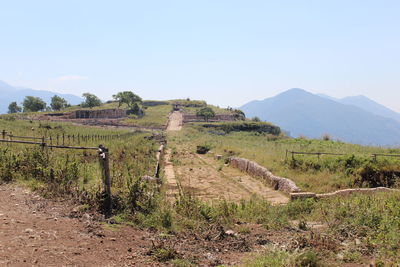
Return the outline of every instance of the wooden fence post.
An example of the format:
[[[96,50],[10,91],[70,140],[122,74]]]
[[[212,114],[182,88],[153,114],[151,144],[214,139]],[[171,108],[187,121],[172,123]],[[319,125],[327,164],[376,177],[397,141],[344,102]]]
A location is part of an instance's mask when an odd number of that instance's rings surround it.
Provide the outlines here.
[[[6,136],[6,132],[4,129],[2,132],[2,138],[4,141]]]
[[[43,150],[46,144],[45,143],[45,138],[46,137],[42,136],[41,143],[42,150]]]
[[[103,191],[104,202],[103,205],[105,217],[107,218],[111,217],[112,213],[112,203],[111,186],[110,177],[109,162],[109,158],[108,149],[101,145],[99,145],[99,160],[101,168],[102,173]]]

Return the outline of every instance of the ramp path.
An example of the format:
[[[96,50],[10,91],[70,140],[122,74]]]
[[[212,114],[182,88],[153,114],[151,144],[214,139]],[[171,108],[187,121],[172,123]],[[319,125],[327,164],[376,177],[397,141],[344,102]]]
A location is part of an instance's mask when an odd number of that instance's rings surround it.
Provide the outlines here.
[[[167,197],[172,199],[179,192],[178,185],[175,175],[173,164],[171,160],[172,158],[172,153],[170,149],[167,149],[165,153],[164,160],[164,172],[166,180],[167,186]],[[167,128],[167,132],[173,132],[180,131],[182,128],[183,120],[183,116],[181,112],[179,111],[175,111],[170,114]]]
[[[183,144],[176,140],[173,145],[175,153],[168,149],[165,154],[165,174],[167,185],[167,197],[172,197],[178,193],[178,181],[182,188],[205,201],[210,201],[223,198],[232,201],[237,202],[243,199],[249,199],[254,195],[267,200],[272,204],[283,204],[289,202],[289,198],[285,195],[269,187],[263,182],[244,173],[237,169],[225,165],[220,161],[216,161],[209,155],[199,155],[193,152],[193,144]],[[179,132],[182,128],[183,117],[181,112],[176,111],[170,114],[167,130],[169,135],[174,135],[179,140]]]

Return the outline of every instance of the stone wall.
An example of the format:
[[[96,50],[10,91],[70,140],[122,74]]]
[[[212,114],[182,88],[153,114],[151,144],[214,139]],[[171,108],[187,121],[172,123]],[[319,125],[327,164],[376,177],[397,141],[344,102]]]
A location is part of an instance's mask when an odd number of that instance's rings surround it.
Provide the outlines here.
[[[235,119],[234,115],[228,114],[216,114],[216,116],[212,118],[209,119],[208,122],[216,122],[231,121],[235,121]],[[196,115],[188,114],[184,114],[183,117],[183,122],[204,122],[204,120],[203,118]]]
[[[126,110],[122,109],[100,109],[98,110],[77,110],[73,112],[72,113],[72,118],[77,119],[95,119],[100,118],[104,119],[105,118],[109,119],[116,118],[122,118],[127,116],[127,114]]]
[[[247,173],[252,176],[260,178],[264,180],[269,184],[276,190],[282,191],[288,193],[299,192],[301,191],[292,180],[274,175],[264,167],[261,166],[255,162],[246,159],[234,157],[231,157],[229,160],[231,166],[239,169],[242,171]]]

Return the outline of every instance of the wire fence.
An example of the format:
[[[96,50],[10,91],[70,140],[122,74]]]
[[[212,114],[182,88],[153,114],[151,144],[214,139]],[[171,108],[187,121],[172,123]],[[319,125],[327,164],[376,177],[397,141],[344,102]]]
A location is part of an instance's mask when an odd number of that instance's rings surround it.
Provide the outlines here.
[[[112,213],[112,203],[111,184],[109,162],[109,150],[101,144],[97,147],[72,146],[66,145],[53,145],[51,137],[49,138],[41,138],[25,136],[18,136],[18,138],[25,139],[41,139],[40,142],[29,141],[17,140],[10,140],[13,138],[17,138],[17,136],[9,135],[4,131],[2,133],[3,139],[0,139],[0,143],[13,143],[29,145],[38,145],[44,149],[45,148],[69,149],[86,150],[95,150],[98,152],[99,160],[101,171],[101,178],[103,186],[103,190],[102,195],[104,198],[104,203],[103,207],[105,216],[110,217]],[[9,140],[5,139],[5,137],[9,137]],[[114,138],[110,136],[109,138]]]
[[[288,159],[288,155],[291,154],[292,161],[293,160],[295,160],[295,155],[316,155],[320,160],[320,156],[323,155],[324,155],[343,156],[348,154],[341,153],[337,153],[319,152],[308,152],[292,151],[286,150],[286,155],[285,157],[287,161]],[[400,154],[384,154],[375,153],[371,154],[368,154],[376,161],[378,157],[400,157]]]
[[[50,143],[47,147],[56,147],[52,145],[61,146],[67,146],[73,144],[78,144],[91,142],[104,141],[108,141],[120,139],[125,138],[131,136],[135,134],[134,132],[130,132],[121,134],[103,135],[95,134],[88,135],[78,134],[59,134],[39,137],[35,136],[20,136],[14,135],[10,131],[2,130],[1,134],[3,140],[7,140],[11,141],[15,139],[19,139],[40,140],[43,144],[46,140]]]
[[[54,149],[92,150],[98,152],[100,166],[101,170],[103,189],[102,195],[104,198],[104,213],[106,217],[110,217],[112,214],[112,204],[111,183],[109,161],[109,150],[102,145],[98,145],[97,147],[70,145],[73,144],[79,144],[82,142],[93,141],[91,142],[100,141],[107,141],[117,139],[125,138],[135,134],[132,132],[122,134],[104,135],[65,135],[67,134],[58,135],[54,138],[53,136],[44,137],[46,136],[39,137],[29,136],[18,136],[14,135],[10,132],[4,130],[1,132],[2,138],[0,142],[1,143],[32,145],[38,145],[43,149],[47,148]],[[155,173],[155,175],[158,179],[159,175],[162,155],[164,146],[162,144],[157,152],[157,163]],[[165,139],[164,135],[154,135],[149,139],[153,139],[163,144],[165,143]],[[25,139],[23,140],[14,140],[16,139]],[[26,141],[30,139],[31,141]]]

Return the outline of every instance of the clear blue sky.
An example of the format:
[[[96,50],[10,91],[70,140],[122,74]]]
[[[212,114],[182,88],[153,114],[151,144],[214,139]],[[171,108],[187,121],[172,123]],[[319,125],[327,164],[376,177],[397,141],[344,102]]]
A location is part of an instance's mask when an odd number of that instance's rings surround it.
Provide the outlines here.
[[[315,93],[324,93],[337,97],[363,94],[400,112],[400,0],[258,0],[224,0],[94,1],[88,0],[40,1],[0,0],[0,79],[13,85],[78,94],[88,91],[96,94],[104,99],[110,98],[113,93],[123,90],[133,90],[146,99],[163,99],[182,98],[205,99],[211,103],[223,106],[238,106],[250,100],[266,98],[293,87],[299,87]]]

